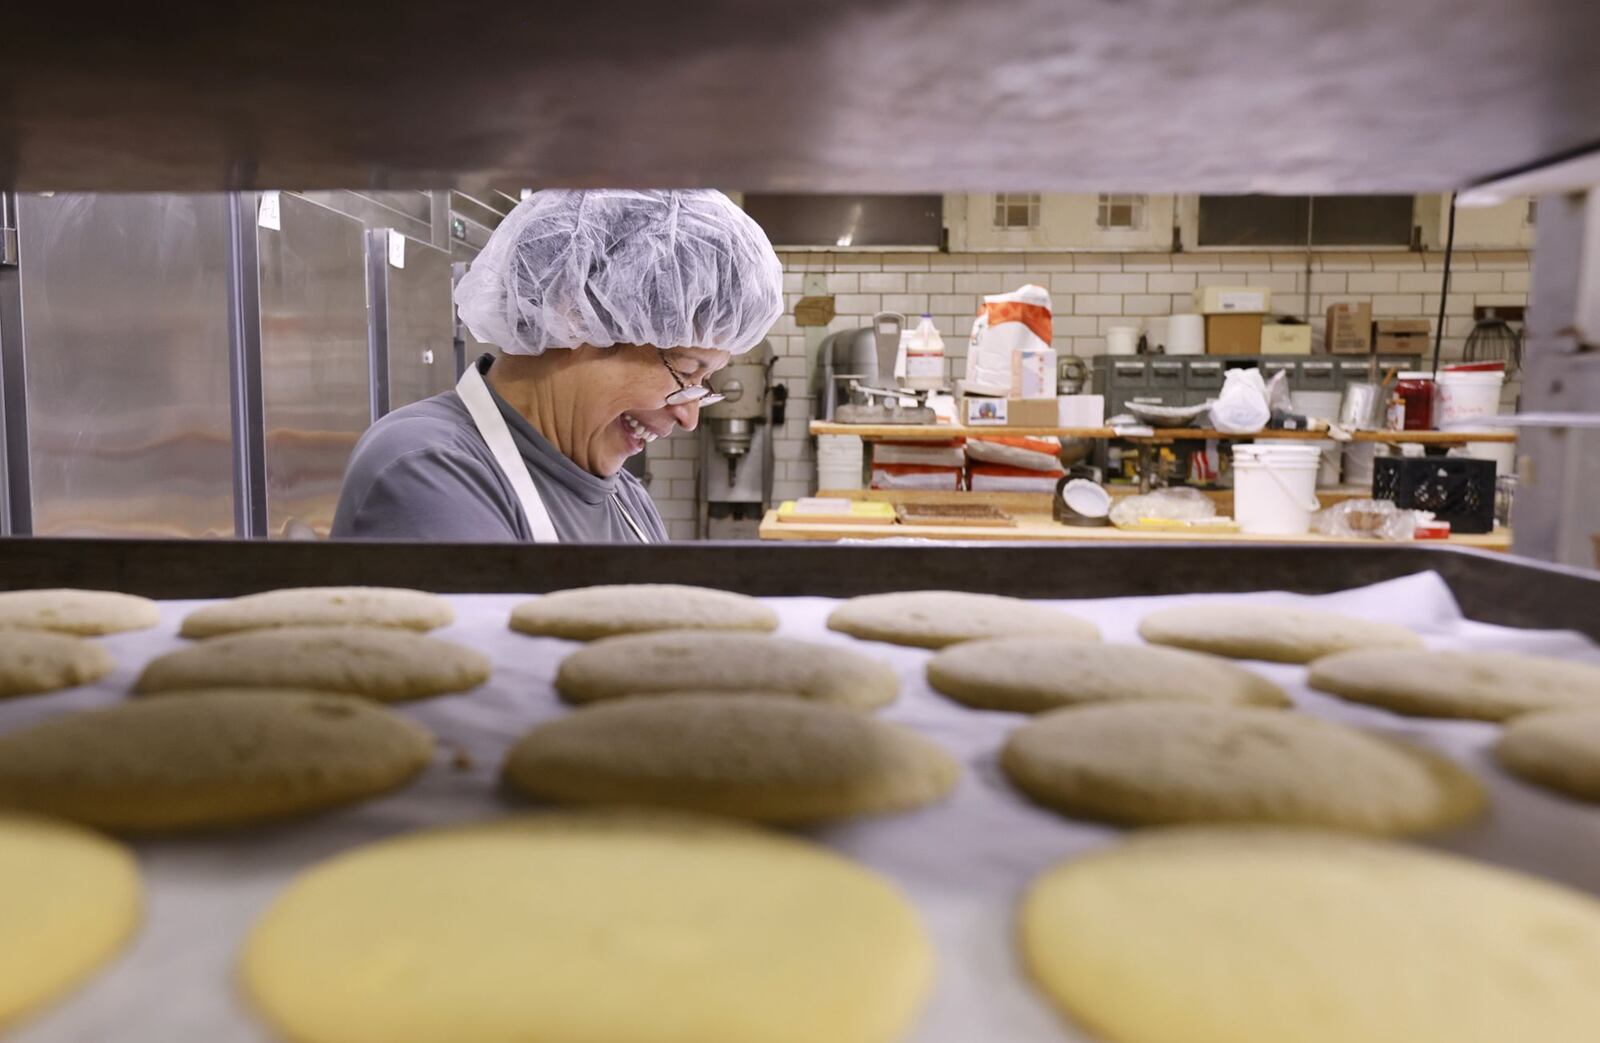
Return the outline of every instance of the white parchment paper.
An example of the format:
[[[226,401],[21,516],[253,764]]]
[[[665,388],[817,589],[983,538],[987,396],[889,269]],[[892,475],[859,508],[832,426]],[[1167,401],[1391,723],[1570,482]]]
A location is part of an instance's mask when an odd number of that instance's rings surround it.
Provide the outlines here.
[[[146,920],[135,942],[87,985],[15,1032],[16,1043],[268,1043],[234,985],[235,954],[253,921],[297,872],[342,850],[399,832],[502,815],[520,809],[495,788],[503,751],[533,723],[565,712],[550,686],[558,663],[574,644],[513,633],[505,622],[519,595],[452,596],[458,621],[434,634],[479,648],[493,659],[495,675],[483,689],[400,707],[435,732],[441,747],[435,763],[416,783],[393,796],[313,819],[267,829],[136,844],[147,888]],[[813,831],[812,837],[894,879],[919,909],[939,951],[938,984],[911,1040],[915,1043],[1088,1041],[1034,995],[1013,952],[1013,905],[1030,879],[1058,861],[1117,840],[1120,830],[1070,820],[1032,806],[1007,786],[995,762],[998,748],[1022,715],[969,710],[930,691],[922,675],[929,652],[852,639],[824,628],[833,598],[773,598],[784,636],[856,647],[893,663],[902,679],[903,696],[880,715],[925,734],[958,755],[967,769],[953,797],[936,807]],[[1600,810],[1544,793],[1503,773],[1487,753],[1499,729],[1487,723],[1413,720],[1308,691],[1303,667],[1250,662],[1248,666],[1282,684],[1304,712],[1404,736],[1455,757],[1488,782],[1493,809],[1481,823],[1424,842],[1494,863],[1517,867],[1600,895]],[[1226,595],[1231,600],[1304,604],[1412,626],[1432,648],[1517,651],[1600,662],[1600,649],[1575,633],[1515,630],[1465,621],[1441,578],[1425,573],[1331,595],[1311,597],[1282,593]],[[188,643],[174,636],[181,617],[202,602],[164,602],[159,629],[102,639],[120,664],[102,683],[67,693],[0,701],[0,730],[122,699],[147,659]],[[1219,595],[1056,602],[1097,623],[1109,642],[1137,643],[1136,621],[1157,607]],[[471,759],[470,768],[451,763],[459,751]]]

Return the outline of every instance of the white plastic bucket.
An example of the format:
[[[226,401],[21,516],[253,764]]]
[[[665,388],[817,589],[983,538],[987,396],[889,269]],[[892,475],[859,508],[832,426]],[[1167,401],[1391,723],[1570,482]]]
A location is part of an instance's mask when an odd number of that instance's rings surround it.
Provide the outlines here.
[[[1136,355],[1139,333],[1139,328],[1135,326],[1112,326],[1107,329],[1106,333],[1107,353],[1113,355]]]
[[[1283,443],[1253,443],[1237,445],[1233,448],[1234,515],[1242,533],[1254,535],[1300,535],[1309,532],[1311,515],[1321,507],[1314,492],[1321,462],[1319,449],[1314,445]]]
[[[1437,377],[1434,425],[1442,430],[1462,421],[1498,415],[1499,401],[1505,374],[1503,370],[1483,371],[1464,371],[1442,370]]]
[[[1168,325],[1165,346],[1166,353],[1170,355],[1200,355],[1205,353],[1204,328],[1203,316],[1196,314],[1178,314],[1170,317]]]

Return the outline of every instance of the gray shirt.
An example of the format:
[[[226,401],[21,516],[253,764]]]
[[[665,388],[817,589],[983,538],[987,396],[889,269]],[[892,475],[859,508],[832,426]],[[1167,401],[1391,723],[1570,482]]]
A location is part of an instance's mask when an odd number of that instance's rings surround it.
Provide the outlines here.
[[[332,537],[469,542],[533,541],[533,535],[516,496],[457,393],[453,390],[396,410],[378,421],[360,439],[346,468],[331,533]],[[562,542],[637,542],[638,538],[623,516],[622,505],[651,540],[668,540],[666,530],[642,483],[624,470],[604,479],[581,468],[552,445],[490,387],[492,394]],[[475,364],[485,374],[494,357],[485,354]]]

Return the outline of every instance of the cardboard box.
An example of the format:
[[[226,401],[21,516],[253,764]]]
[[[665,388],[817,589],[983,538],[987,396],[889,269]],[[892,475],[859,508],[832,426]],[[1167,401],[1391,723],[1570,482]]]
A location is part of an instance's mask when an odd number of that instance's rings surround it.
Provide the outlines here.
[[[1207,354],[1244,355],[1260,354],[1263,325],[1263,315],[1254,314],[1209,314],[1205,316],[1205,342]]]
[[[1193,295],[1196,311],[1202,314],[1263,313],[1270,310],[1271,288],[1256,286],[1209,286],[1195,289]]]
[[[1335,354],[1350,354],[1363,355],[1372,353],[1372,321],[1370,304],[1338,303],[1328,307],[1325,341],[1327,352]]]
[[[1373,351],[1380,354],[1397,353],[1427,353],[1431,348],[1431,322],[1425,319],[1379,319],[1374,324]]]
[[[1058,398],[1015,398],[1007,399],[968,397],[963,400],[961,415],[966,426],[977,427],[1052,427],[1059,426]]]
[[[1265,324],[1262,329],[1260,351],[1263,355],[1279,354],[1309,355],[1311,351],[1311,326],[1304,324]]]

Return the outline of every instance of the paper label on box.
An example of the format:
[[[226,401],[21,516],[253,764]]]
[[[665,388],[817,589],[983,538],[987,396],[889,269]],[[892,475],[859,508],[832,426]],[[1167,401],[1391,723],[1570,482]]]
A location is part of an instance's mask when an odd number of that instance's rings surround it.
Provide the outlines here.
[[[388,233],[388,262],[392,267],[403,269],[405,265],[405,236],[397,230],[390,229]]]
[[[258,225],[263,228],[276,231],[281,231],[281,217],[280,192],[276,190],[269,190],[262,193],[259,205],[258,216]]]
[[[966,422],[969,426],[992,425],[1005,425],[1007,421],[1007,399],[967,399]]]
[[[1235,311],[1242,312],[1252,312],[1265,311],[1264,297],[1261,293],[1252,291],[1248,292],[1235,291],[1219,293],[1218,298],[1218,307],[1220,311],[1227,312]]]

